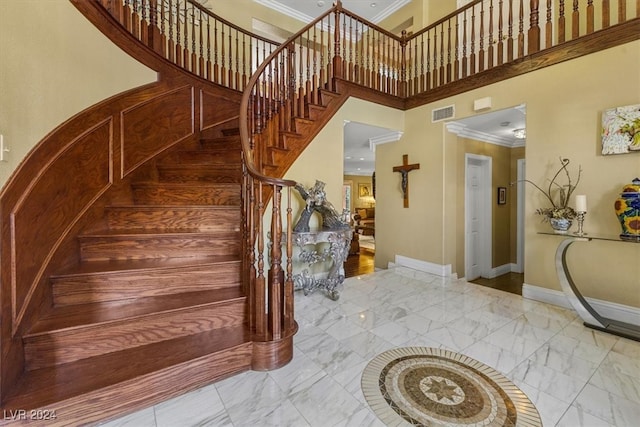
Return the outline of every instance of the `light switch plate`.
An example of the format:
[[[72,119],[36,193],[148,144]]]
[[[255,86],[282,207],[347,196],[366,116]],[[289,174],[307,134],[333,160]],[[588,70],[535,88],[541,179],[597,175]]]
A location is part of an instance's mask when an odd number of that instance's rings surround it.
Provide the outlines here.
[[[8,161],[7,156],[7,152],[8,154],[9,150],[5,145],[4,141],[4,137],[1,133],[0,136],[0,161]]]

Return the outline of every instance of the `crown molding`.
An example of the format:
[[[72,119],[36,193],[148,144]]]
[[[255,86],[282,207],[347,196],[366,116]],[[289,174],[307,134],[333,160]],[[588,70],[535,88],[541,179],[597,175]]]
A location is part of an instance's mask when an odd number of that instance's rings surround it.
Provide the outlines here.
[[[400,0],[394,2],[371,19],[371,22],[377,24],[391,15],[403,7],[411,2],[411,0]]]
[[[314,18],[283,4],[276,0],[253,0],[257,3],[277,11],[285,15],[306,23],[312,22]],[[370,22],[377,24],[411,2],[411,0],[399,0],[394,2],[372,18]]]
[[[371,151],[376,152],[376,145],[392,142],[396,142],[402,137],[403,133],[402,131],[394,131],[386,134],[380,135],[375,137],[369,138],[369,144]]]
[[[467,126],[459,122],[449,122],[445,124],[448,131],[455,134],[460,137],[465,137],[483,142],[506,147],[510,148],[521,147],[525,146],[525,140],[520,140],[513,137],[504,137],[483,132],[467,128]]]
[[[314,18],[310,16],[300,12],[281,3],[277,1],[273,0],[253,0],[257,3],[277,11],[285,15],[301,21],[305,23],[311,22]]]

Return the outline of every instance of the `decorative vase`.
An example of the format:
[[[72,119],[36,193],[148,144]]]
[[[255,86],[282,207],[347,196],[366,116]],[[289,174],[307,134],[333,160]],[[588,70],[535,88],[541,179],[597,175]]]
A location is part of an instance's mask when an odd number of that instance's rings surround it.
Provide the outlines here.
[[[565,234],[568,231],[572,224],[572,220],[571,219],[563,218],[549,218],[549,221],[555,233],[561,234]]]
[[[620,222],[622,230],[620,238],[624,240],[628,240],[640,242],[640,178],[635,178],[631,183],[624,186],[619,198],[617,198],[614,205],[616,214]]]

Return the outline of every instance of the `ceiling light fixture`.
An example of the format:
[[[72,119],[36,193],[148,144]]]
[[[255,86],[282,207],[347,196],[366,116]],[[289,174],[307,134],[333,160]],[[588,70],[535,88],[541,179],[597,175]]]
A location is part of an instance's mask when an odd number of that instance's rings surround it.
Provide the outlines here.
[[[374,2],[372,2],[371,4],[370,2],[370,7],[374,8],[378,5]]]
[[[322,0],[318,0],[320,1],[317,1],[317,6],[319,7],[323,7],[325,4],[326,3]]]
[[[521,129],[516,129],[513,131],[515,139],[525,139],[526,137],[526,130],[525,128],[519,128]]]

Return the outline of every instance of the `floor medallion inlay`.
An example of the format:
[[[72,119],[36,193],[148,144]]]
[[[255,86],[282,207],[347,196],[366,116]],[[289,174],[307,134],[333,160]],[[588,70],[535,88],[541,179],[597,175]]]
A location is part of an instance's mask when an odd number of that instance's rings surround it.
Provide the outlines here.
[[[492,368],[462,354],[436,348],[416,347],[406,347],[391,350],[380,354],[367,365],[362,375],[362,387],[365,398],[378,417],[387,425],[470,426],[542,426],[540,416],[528,397],[503,375]]]

